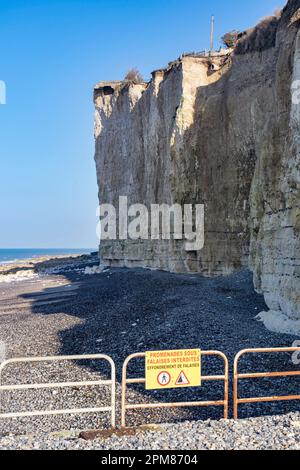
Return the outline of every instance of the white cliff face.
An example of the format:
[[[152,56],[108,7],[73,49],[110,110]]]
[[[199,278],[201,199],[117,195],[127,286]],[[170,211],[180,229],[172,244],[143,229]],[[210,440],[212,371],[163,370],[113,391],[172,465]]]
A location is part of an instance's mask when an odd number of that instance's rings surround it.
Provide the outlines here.
[[[276,72],[273,90],[274,98],[273,106],[276,111],[275,117],[268,113],[265,119],[265,129],[271,138],[262,140],[262,146],[253,179],[251,196],[252,208],[251,259],[251,266],[254,271],[254,283],[257,290],[263,293],[270,312],[260,314],[260,318],[270,329],[296,333],[300,331],[300,291],[300,101],[295,102],[295,82],[300,79],[300,57],[299,24],[286,21],[287,26],[280,31],[277,36],[278,45]],[[293,321],[292,326],[286,322],[286,316]],[[293,17],[297,16],[298,9]]]
[[[205,248],[201,253],[185,251],[185,240],[164,240],[102,242],[100,252],[102,260],[111,265],[144,266],[179,272],[201,272],[206,275],[227,274],[246,263],[248,246],[244,216],[247,212],[243,204],[249,195],[250,183],[240,192],[238,181],[234,191],[229,196],[228,218],[224,219],[224,205],[227,199],[219,198],[221,192],[228,191],[227,182],[222,173],[222,154],[215,155],[211,165],[219,169],[213,186],[211,180],[214,170],[205,169],[208,153],[202,154],[197,149],[198,144],[205,145],[206,129],[198,131],[198,125],[209,126],[212,147],[216,146],[217,121],[218,115],[213,115],[210,122],[196,117],[211,111],[210,101],[216,97],[222,101],[223,90],[218,85],[219,78],[228,71],[228,61],[224,59],[222,70],[210,73],[208,59],[185,57],[172,65],[168,70],[155,72],[149,85],[135,85],[123,87],[121,83],[101,84],[95,88],[95,100],[97,117],[96,126],[96,160],[101,202],[117,205],[119,196],[127,196],[130,203],[143,203],[148,207],[152,204],[200,204],[209,199],[207,211],[216,215],[206,218],[207,231]],[[238,179],[239,175],[234,168],[234,160],[229,157],[227,172],[233,171],[232,179]],[[242,213],[241,218],[236,218],[235,209],[238,203]],[[200,98],[203,89],[203,103]],[[209,233],[216,233],[213,238]]]
[[[290,145],[285,153],[284,164],[286,171],[281,184],[281,192],[286,195],[286,210],[280,225],[284,226],[286,231],[285,243],[282,249],[282,258],[281,271],[282,275],[278,284],[279,298],[280,309],[290,317],[296,319],[300,319],[300,216],[300,101],[294,95],[295,91],[294,86],[298,82],[298,91],[300,88],[300,33],[298,32],[295,43],[295,47],[291,93],[291,107],[290,126],[291,132]],[[273,288],[273,292],[277,291],[276,284]]]
[[[186,252],[184,241],[174,240],[131,240],[100,243],[100,257],[105,264],[123,266],[142,266],[180,272],[196,272],[210,276],[228,274],[244,266],[250,266],[254,273],[254,283],[257,290],[264,293],[267,304],[271,311],[288,316],[294,320],[300,319],[300,106],[292,101],[293,82],[300,79],[299,0],[290,0],[279,22],[275,44],[261,47],[254,36],[251,52],[216,59],[213,71],[207,58],[185,57],[173,63],[168,69],[154,72],[150,84],[123,86],[121,82],[100,83],[95,89],[96,117],[95,121],[96,161],[100,202],[117,204],[119,196],[128,196],[129,203],[156,204],[205,204],[205,246],[200,252]]]

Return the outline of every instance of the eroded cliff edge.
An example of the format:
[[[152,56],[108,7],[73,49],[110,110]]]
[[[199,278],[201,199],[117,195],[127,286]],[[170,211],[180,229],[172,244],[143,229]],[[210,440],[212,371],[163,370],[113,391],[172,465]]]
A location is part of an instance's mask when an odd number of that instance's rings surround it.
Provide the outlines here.
[[[128,196],[129,203],[143,203],[149,206],[154,203],[205,204],[205,248],[198,252],[185,252],[185,243],[177,240],[154,241],[148,240],[101,242],[100,255],[103,262],[110,265],[154,267],[178,272],[198,272],[208,276],[228,274],[244,266],[250,266],[254,273],[254,283],[257,290],[264,293],[267,304],[272,311],[283,312],[291,318],[300,320],[300,105],[292,99],[295,81],[300,80],[300,37],[299,32],[300,0],[290,0],[279,17],[271,19],[263,28],[256,28],[243,37],[235,53],[229,56],[202,57],[186,56],[170,64],[168,68],[154,72],[150,83],[125,85],[121,82],[101,82],[95,88],[94,95],[96,111],[95,135],[96,139],[96,162],[100,202],[117,204],[119,196]]]

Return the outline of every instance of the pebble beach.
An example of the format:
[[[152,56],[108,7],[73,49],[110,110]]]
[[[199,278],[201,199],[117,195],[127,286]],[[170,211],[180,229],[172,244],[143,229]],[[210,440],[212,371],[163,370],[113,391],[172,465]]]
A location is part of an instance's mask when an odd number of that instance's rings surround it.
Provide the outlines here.
[[[0,340],[5,349],[5,358],[103,353],[112,357],[117,367],[117,425],[120,426],[121,371],[123,362],[129,354],[151,350],[192,348],[215,349],[225,352],[230,362],[230,375],[235,354],[244,348],[292,346],[298,337],[270,332],[254,317],[266,308],[263,298],[253,290],[250,271],[244,270],[227,277],[210,279],[195,275],[183,275],[143,269],[124,269],[116,268],[99,271],[97,255],[78,256],[29,260],[0,267]],[[106,430],[110,428],[109,413],[101,413],[50,417],[6,418],[0,420],[0,449],[9,449],[220,449],[299,449],[300,435],[299,402],[260,403],[240,406],[238,422],[232,421],[232,381],[230,387],[230,419],[224,422],[220,406],[198,409],[149,409],[145,411],[128,412],[127,425],[131,432],[100,436],[93,440],[86,440],[80,437],[82,432],[95,429]],[[19,411],[56,409],[109,404],[110,395],[107,387],[92,386],[87,388],[2,392],[1,412],[6,413]],[[2,384],[20,384],[45,381],[92,380],[109,377],[109,369],[95,361],[75,361],[71,363],[42,364],[28,367],[21,363],[5,368],[2,375]],[[199,389],[183,389],[175,391],[147,392],[141,384],[128,388],[127,399],[129,403],[205,400],[219,400],[223,393],[222,383],[206,383]],[[278,379],[247,380],[240,384],[240,396],[261,396],[273,394],[296,394],[299,389],[299,378],[287,377]],[[240,365],[246,371],[298,370],[290,354],[275,355],[246,357]],[[213,359],[203,363],[203,372],[208,375],[222,373],[222,363]],[[142,376],[144,364],[140,361],[133,364],[129,372],[133,376]]]

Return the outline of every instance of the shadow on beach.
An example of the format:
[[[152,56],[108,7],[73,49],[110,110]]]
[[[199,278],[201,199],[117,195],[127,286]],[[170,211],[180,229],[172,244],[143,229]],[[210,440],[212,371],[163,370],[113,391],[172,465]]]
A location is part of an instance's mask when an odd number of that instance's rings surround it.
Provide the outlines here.
[[[247,269],[227,277],[217,278],[204,278],[198,275],[183,275],[143,269],[125,269],[115,268],[100,274],[86,275],[75,269],[64,270],[64,276],[70,285],[76,286],[75,294],[57,303],[43,305],[35,300],[36,292],[25,295],[32,300],[32,313],[36,315],[65,315],[79,319],[74,325],[59,331],[60,350],[58,354],[64,355],[104,353],[112,357],[116,364],[117,382],[121,383],[122,363],[129,354],[151,350],[197,348],[222,351],[227,355],[230,363],[230,417],[232,409],[232,367],[235,354],[244,348],[291,346],[296,337],[272,333],[254,319],[259,312],[266,309],[263,297],[255,293],[252,282],[252,275]],[[139,385],[130,387],[129,398],[131,402],[213,400],[223,399],[223,383],[207,382],[200,388],[149,392]],[[299,378],[284,378],[241,381],[239,396],[255,396],[289,394],[297,394],[299,389]],[[144,413],[144,418],[153,422],[193,419],[222,418],[222,407],[216,408],[191,409],[174,411],[164,410],[159,413],[151,409]],[[240,363],[249,371],[297,370],[288,354],[279,355],[251,356]],[[246,405],[240,406],[240,417],[287,413],[299,409],[298,401],[285,403]],[[223,374],[222,361],[214,358],[203,359],[203,375]],[[130,377],[144,377],[144,360],[139,360],[131,363],[129,370]],[[103,374],[103,368],[95,363],[81,362],[81,366]],[[46,296],[54,291],[46,288],[41,292]],[[128,422],[136,424],[136,419],[132,417]]]

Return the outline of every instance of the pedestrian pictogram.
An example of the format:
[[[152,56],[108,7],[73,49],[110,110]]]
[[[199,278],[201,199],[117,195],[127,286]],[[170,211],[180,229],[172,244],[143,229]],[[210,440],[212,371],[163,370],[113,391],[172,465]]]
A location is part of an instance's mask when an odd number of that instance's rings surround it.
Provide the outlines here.
[[[166,386],[169,385],[170,381],[171,381],[171,377],[169,373],[165,371],[163,371],[159,373],[157,379],[158,384],[162,386]]]
[[[181,371],[181,372],[178,377],[176,381],[175,385],[189,385],[190,382],[189,381],[185,373],[183,372],[185,371]]]
[[[192,387],[197,387],[201,386],[201,353],[200,349],[189,349],[185,350],[149,351],[146,354],[146,390]]]

